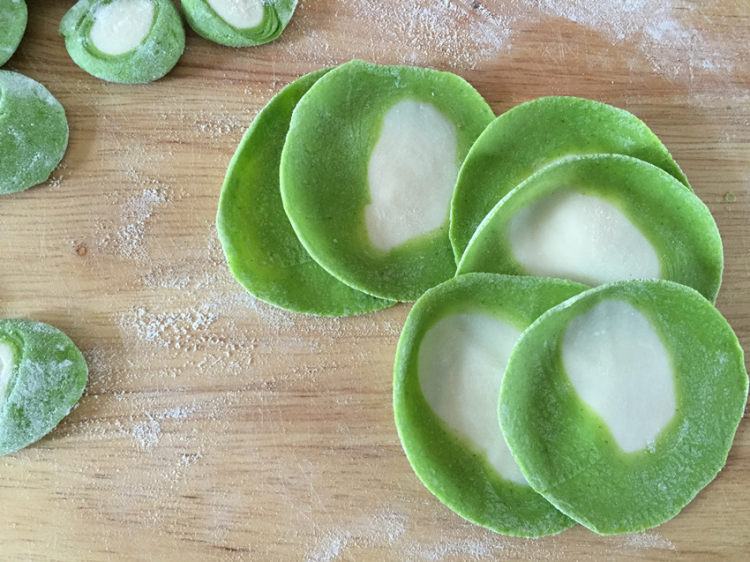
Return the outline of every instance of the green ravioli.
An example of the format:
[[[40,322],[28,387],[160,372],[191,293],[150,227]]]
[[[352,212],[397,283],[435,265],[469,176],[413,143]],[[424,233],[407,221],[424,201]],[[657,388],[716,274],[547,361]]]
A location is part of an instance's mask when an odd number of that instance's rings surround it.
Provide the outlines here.
[[[452,203],[450,234],[456,261],[460,259],[476,228],[487,214],[508,192],[538,169],[564,156],[595,153],[612,153],[628,155],[651,163],[663,169],[688,186],[687,179],[662,143],[644,123],[629,112],[595,101],[570,97],[543,97],[517,106],[498,117],[479,138],[471,150],[460,172]]]
[[[457,172],[469,148],[494,115],[484,100],[467,82],[453,74],[413,67],[381,66],[353,60],[327,73],[304,95],[294,111],[281,162],[281,191],[285,210],[303,246],[322,267],[347,284],[370,294],[388,299],[407,301],[417,299],[425,290],[454,275],[455,263],[448,238],[449,206]]]
[[[279,37],[289,22],[297,5],[297,0],[182,0],[182,6],[186,19],[192,29],[201,36],[213,42],[232,47],[243,47],[264,44]]]
[[[0,66],[6,63],[15,52],[25,32],[27,21],[27,6],[24,0],[0,0]]]
[[[185,33],[181,17],[170,0],[80,0],[65,15],[61,21],[59,31],[64,37],[67,50],[74,62],[89,74],[104,80],[123,83],[146,83],[162,78],[173,68],[184,51]]]
[[[87,367],[83,356],[71,340],[59,330],[44,323],[25,320],[0,320],[0,455],[8,454],[35,442],[51,431],[70,411],[82,394],[87,378]]]
[[[592,285],[621,280],[650,278],[671,280],[693,287],[711,301],[715,300],[721,283],[723,263],[722,242],[716,225],[708,209],[693,192],[663,170],[641,160],[621,155],[586,155],[563,158],[539,170],[505,196],[478,227],[458,266],[459,273],[476,271],[561,277]]]
[[[648,280],[612,283],[587,291],[549,310],[525,331],[513,351],[502,384],[499,413],[503,432],[518,464],[532,486],[561,511],[599,534],[635,532],[660,524],[676,515],[722,469],[747,400],[748,381],[741,347],[729,324],[712,305],[693,289],[672,282]]]
[[[394,302],[376,298],[351,288],[330,275],[312,259],[298,240],[284,211],[279,188],[279,161],[293,111],[299,100],[316,81],[329,70],[324,69],[305,76],[290,84],[274,97],[257,116],[243,138],[229,166],[222,190],[217,218],[217,229],[230,269],[237,280],[253,295],[274,305],[297,312],[334,316],[358,314],[390,306]]]
[[[533,537],[557,533],[574,524],[528,486],[513,459],[502,436],[497,418],[499,390],[508,356],[520,333],[547,309],[585,290],[584,286],[564,280],[476,273],[454,278],[428,291],[416,302],[405,323],[396,354],[394,385],[394,408],[396,424],[402,444],[413,469],[428,489],[455,512],[473,522],[504,534]]]
[[[46,88],[36,81],[16,72],[0,70],[0,194],[21,191],[45,181],[63,157],[68,143],[68,126],[64,109]]]

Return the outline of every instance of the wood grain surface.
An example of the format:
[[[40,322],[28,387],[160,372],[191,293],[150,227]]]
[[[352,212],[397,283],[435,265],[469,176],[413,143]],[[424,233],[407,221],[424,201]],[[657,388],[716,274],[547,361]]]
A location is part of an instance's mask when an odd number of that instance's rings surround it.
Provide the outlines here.
[[[439,503],[414,476],[400,446],[392,419],[391,388],[393,353],[409,304],[361,317],[336,320],[299,316],[274,309],[249,297],[228,273],[213,224],[226,165],[255,113],[285,84],[304,73],[354,58],[429,66],[458,73],[470,81],[499,113],[526,99],[552,94],[581,95],[626,108],[645,120],[665,142],[715,216],[725,243],[726,270],[718,305],[737,332],[745,350],[750,349],[750,67],[750,5],[745,2],[623,2],[460,0],[305,0],[282,38],[263,47],[238,50],[211,44],[189,31],[184,57],[163,81],[137,86],[109,84],[89,76],[70,61],[56,27],[70,2],[29,0],[29,28],[18,52],[6,66],[43,82],[66,107],[72,134],[64,161],[45,185],[0,199],[0,317],[26,317],[48,322],[66,331],[83,350],[90,365],[90,383],[79,405],[55,431],[33,446],[0,459],[2,560],[400,561],[524,559],[563,560],[653,559],[745,560],[750,546],[750,422],[742,421],[725,469],[678,517],[660,527],[634,535],[600,537],[580,527],[539,541],[503,537],[465,522]]]

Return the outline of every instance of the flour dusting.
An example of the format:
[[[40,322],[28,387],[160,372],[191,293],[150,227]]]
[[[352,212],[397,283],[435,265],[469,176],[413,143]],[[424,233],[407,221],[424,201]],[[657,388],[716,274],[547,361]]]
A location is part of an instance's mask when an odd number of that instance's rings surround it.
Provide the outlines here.
[[[655,533],[642,532],[640,533],[630,534],[625,536],[623,542],[623,546],[638,549],[654,549],[676,551],[677,549],[675,545],[670,541]]]
[[[743,60],[745,45],[730,25],[726,26],[730,36],[707,33],[700,20],[709,16],[694,11],[673,0],[657,3],[647,0],[538,0],[534,1],[416,0],[408,2],[381,2],[377,0],[336,0],[330,19],[315,18],[312,10],[301,4],[281,45],[290,58],[328,65],[338,64],[352,58],[360,58],[384,64],[403,64],[464,70],[477,68],[512,53],[512,49],[534,26],[556,27],[556,20],[565,20],[601,35],[614,48],[636,49],[656,73],[670,80],[691,85],[699,73],[717,75],[730,82],[736,60]],[[342,44],[340,37],[342,30],[336,24],[339,17],[357,19],[374,32]]]

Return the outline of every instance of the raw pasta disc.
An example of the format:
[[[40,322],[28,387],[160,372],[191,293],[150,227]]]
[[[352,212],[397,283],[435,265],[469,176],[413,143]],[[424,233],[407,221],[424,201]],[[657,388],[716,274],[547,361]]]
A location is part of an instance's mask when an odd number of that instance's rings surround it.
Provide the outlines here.
[[[716,225],[708,209],[692,191],[663,170],[643,161],[623,155],[586,155],[563,158],[541,169],[504,197],[479,226],[459,264],[458,273],[476,271],[561,277],[592,285],[628,279],[667,279],[693,287],[714,302],[721,283],[723,264],[722,242]]]
[[[44,86],[34,80],[16,72],[0,70],[0,194],[21,191],[45,181],[61,160],[67,147],[69,130],[65,112],[62,106]]]
[[[587,291],[544,313],[521,337],[511,355],[501,390],[500,423],[514,456],[530,484],[561,511],[600,534],[635,532],[660,524],[676,515],[722,469],[747,400],[748,381],[741,347],[733,331],[721,314],[695,290],[672,282],[647,280],[612,283]]]
[[[147,83],[161,78],[173,68],[184,51],[185,35],[182,19],[170,0],[80,0],[65,15],[61,21],[59,31],[64,37],[67,50],[74,62],[89,74],[104,80],[123,83]]]
[[[334,316],[358,314],[386,307],[394,303],[373,297],[345,285],[329,274],[314,261],[299,242],[284,211],[279,188],[279,161],[293,111],[298,101],[317,80],[329,70],[324,69],[298,79],[279,92],[257,116],[243,138],[229,166],[222,190],[217,218],[217,229],[230,269],[237,280],[253,295],[274,305],[297,312]]]
[[[407,301],[417,299],[425,290],[452,276],[456,271],[448,236],[449,206],[457,172],[472,143],[493,117],[490,107],[468,83],[454,74],[413,67],[379,66],[354,60],[329,72],[310,89],[294,111],[281,162],[281,190],[285,210],[304,248],[329,272],[354,288],[383,298]]]
[[[456,261],[461,257],[477,227],[487,214],[506,194],[538,169],[564,156],[595,153],[614,153],[628,155],[651,163],[663,169],[688,186],[687,179],[662,143],[642,121],[629,112],[595,101],[571,97],[543,97],[521,104],[498,117],[479,138],[471,150],[460,172],[452,203],[450,233]]]
[[[501,433],[497,413],[500,386],[509,354],[521,332],[547,309],[584,290],[585,286],[562,280],[477,273],[454,278],[428,291],[417,301],[408,317],[399,342],[395,363],[394,406],[396,424],[405,452],[416,473],[428,489],[455,512],[473,522],[504,534],[531,537],[557,533],[574,524],[529,487],[511,455]]]
[[[0,0],[0,66],[6,63],[15,52],[25,32],[28,14],[25,0]]]
[[[70,411],[82,394],[87,378],[87,366],[81,353],[71,340],[59,330],[47,324],[25,320],[0,320],[0,455],[11,453],[40,439],[54,428]]]
[[[297,5],[297,0],[182,0],[182,6],[187,22],[194,31],[208,40],[231,47],[243,47],[263,44],[278,38],[291,19]]]

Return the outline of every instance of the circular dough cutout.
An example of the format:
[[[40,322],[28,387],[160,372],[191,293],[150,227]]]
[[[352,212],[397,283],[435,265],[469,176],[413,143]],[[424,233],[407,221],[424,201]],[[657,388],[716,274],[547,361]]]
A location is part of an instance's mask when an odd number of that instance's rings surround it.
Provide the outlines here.
[[[353,60],[337,68],[319,80],[300,101],[294,112],[281,161],[281,188],[284,207],[302,244],[321,266],[350,286],[382,298],[405,301],[414,300],[429,288],[454,275],[455,264],[448,239],[449,206],[456,173],[471,145],[493,116],[491,110],[474,88],[454,74],[412,67],[380,66]]]
[[[533,173],[549,163],[566,156],[600,153],[623,154],[643,160],[661,168],[687,186],[687,179],[662,143],[645,123],[629,112],[606,104],[581,98],[553,96],[540,98],[518,105],[500,116],[487,127],[470,151],[461,169],[452,202],[450,234],[456,260],[459,261],[476,229],[483,219],[504,196]]]
[[[661,524],[676,515],[722,469],[747,400],[748,382],[741,347],[729,324],[713,306],[693,289],[668,281],[646,280],[611,283],[585,292],[549,310],[525,331],[512,353],[501,388],[500,422],[510,447],[522,471],[532,487],[569,516],[599,534],[637,532]]]
[[[458,266],[459,273],[481,271],[510,274],[550,276],[568,278],[591,286],[621,280],[653,278],[671,280],[693,287],[711,301],[715,300],[721,283],[723,264],[722,242],[716,225],[708,209],[693,192],[660,168],[628,156],[608,154],[567,157],[546,166],[528,178],[502,199],[478,227]]]
[[[429,490],[451,509],[468,520],[503,534],[531,537],[559,533],[573,524],[529,487],[509,451],[500,430],[497,412],[500,386],[508,357],[522,331],[547,309],[585,290],[584,286],[563,280],[475,273],[452,279],[426,292],[415,304],[407,319],[399,342],[394,369],[394,408],[396,424],[403,447],[416,474]]]
[[[337,316],[358,314],[391,306],[393,302],[370,296],[346,285],[329,274],[314,261],[300,243],[284,211],[279,186],[279,164],[292,113],[298,101],[317,80],[330,69],[324,69],[302,77],[290,84],[275,96],[257,116],[243,138],[229,166],[221,194],[217,218],[217,230],[232,274],[253,295],[269,303],[291,311],[328,316]]]

